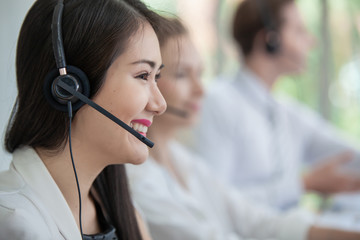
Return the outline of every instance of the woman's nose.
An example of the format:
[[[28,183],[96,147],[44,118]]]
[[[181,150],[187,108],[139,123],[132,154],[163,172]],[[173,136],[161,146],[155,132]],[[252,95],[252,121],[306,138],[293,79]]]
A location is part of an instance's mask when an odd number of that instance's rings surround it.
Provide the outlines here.
[[[202,79],[200,77],[196,76],[194,77],[193,78],[193,92],[194,92],[196,96],[202,97],[204,94],[204,87],[202,81]]]
[[[148,111],[152,112],[156,115],[160,115],[164,113],[166,109],[167,104],[158,87],[156,85],[151,88],[151,94],[149,102],[147,108]]]

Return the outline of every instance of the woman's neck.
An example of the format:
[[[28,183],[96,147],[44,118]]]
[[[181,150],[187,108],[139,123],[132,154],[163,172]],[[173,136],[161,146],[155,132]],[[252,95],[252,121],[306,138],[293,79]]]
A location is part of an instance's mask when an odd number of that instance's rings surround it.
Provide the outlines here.
[[[84,233],[89,234],[97,233],[101,230],[97,220],[95,205],[90,194],[90,190],[95,179],[103,169],[99,165],[89,164],[95,162],[90,160],[91,156],[88,156],[88,151],[81,149],[81,144],[76,144],[76,140],[72,145],[75,165],[81,193],[82,211],[82,222]],[[62,193],[79,227],[79,202],[78,191],[73,168],[70,156],[69,146],[67,143],[63,150],[54,154],[49,153],[47,150],[38,148],[36,150]]]
[[[270,59],[269,57],[260,56],[253,54],[255,55],[249,56],[245,59],[245,63],[248,68],[256,75],[264,86],[270,91],[271,91],[279,76],[280,76],[280,72],[277,67],[275,62]]]

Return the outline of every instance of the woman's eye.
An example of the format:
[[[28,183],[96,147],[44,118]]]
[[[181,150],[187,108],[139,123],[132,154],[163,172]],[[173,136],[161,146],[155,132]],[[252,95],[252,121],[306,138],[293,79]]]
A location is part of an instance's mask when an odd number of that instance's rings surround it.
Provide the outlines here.
[[[150,73],[144,73],[139,75],[135,78],[139,78],[143,80],[148,80],[149,74]]]
[[[161,73],[159,73],[155,75],[155,80],[157,83],[157,80],[161,78]]]

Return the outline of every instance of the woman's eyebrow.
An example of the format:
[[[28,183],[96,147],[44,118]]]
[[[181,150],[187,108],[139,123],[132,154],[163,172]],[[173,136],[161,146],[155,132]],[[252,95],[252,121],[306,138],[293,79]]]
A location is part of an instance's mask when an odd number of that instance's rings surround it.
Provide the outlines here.
[[[143,63],[147,64],[153,69],[154,69],[156,64],[155,63],[155,62],[150,60],[142,59],[143,60],[139,60],[131,63],[131,65],[137,64],[141,64]]]

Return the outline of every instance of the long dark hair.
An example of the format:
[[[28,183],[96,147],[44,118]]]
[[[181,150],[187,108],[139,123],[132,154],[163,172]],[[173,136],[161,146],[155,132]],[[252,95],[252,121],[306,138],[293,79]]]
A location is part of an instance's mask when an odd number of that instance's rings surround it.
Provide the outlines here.
[[[5,148],[11,153],[21,146],[39,147],[54,151],[63,149],[67,142],[69,120],[66,113],[60,112],[52,108],[47,102],[42,91],[46,74],[56,67],[52,48],[51,31],[52,14],[58,0],[37,0],[27,14],[23,23],[18,40],[16,58],[16,67],[18,94],[9,122],[5,137]],[[141,2],[137,0],[65,0],[62,24],[64,47],[67,63],[80,68],[86,73],[89,79],[91,91],[90,98],[96,95],[101,86],[107,70],[115,59],[126,49],[129,40],[147,21],[156,29],[164,19],[150,10]],[[94,186],[120,239],[141,239],[133,207],[128,190],[125,170],[123,165],[112,165],[105,168],[95,181]]]

